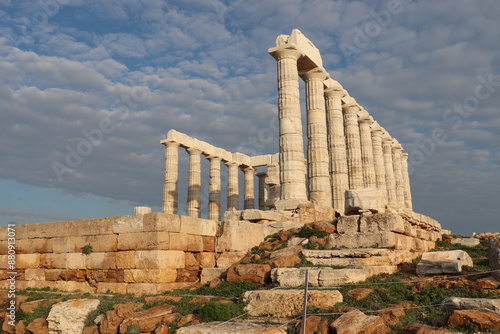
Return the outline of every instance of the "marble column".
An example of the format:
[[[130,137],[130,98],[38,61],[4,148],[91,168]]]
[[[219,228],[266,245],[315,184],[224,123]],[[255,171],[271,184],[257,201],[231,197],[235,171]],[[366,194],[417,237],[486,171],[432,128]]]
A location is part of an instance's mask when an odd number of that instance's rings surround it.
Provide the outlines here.
[[[269,193],[268,188],[266,182],[266,180],[268,176],[267,172],[260,172],[255,175],[258,177],[258,185],[259,195],[258,202],[259,210],[267,210],[267,202],[269,197]]]
[[[228,169],[228,176],[227,199],[227,210],[238,210],[239,206],[239,195],[238,172],[238,163],[234,162],[226,162]]]
[[[265,182],[269,187],[269,196],[266,204],[268,208],[274,208],[276,203],[280,198],[280,168],[278,164],[268,165],[267,176]]]
[[[370,126],[374,121],[369,117],[364,117],[359,119],[361,152],[363,179],[364,187],[369,188],[376,188],[376,183],[375,170],[373,152],[373,146]]]
[[[209,156],[206,158],[210,161],[209,184],[209,196],[208,215],[208,219],[220,221],[221,217],[221,158],[216,156]]]
[[[162,211],[166,213],[173,214],[177,214],[178,212],[178,148],[180,144],[174,141],[161,141],[166,146],[165,161],[165,171],[164,190],[162,207]]]
[[[253,167],[249,166],[242,169],[244,173],[244,209],[255,209],[255,199],[254,180],[254,176],[255,170]]]
[[[311,202],[317,205],[327,207],[332,207],[332,194],[329,162],[327,131],[327,127],[324,92],[324,80],[329,76],[324,70],[317,68],[300,75],[305,80],[306,98],[307,124],[308,152],[308,178],[309,198]]]
[[[347,160],[345,135],[344,130],[344,123],[342,111],[342,103],[341,99],[344,95],[343,90],[325,89],[326,108],[328,131],[328,138],[330,158],[330,168],[332,184],[333,203],[333,207],[337,210],[343,213],[345,206],[345,192],[349,187]]]
[[[302,53],[294,49],[286,48],[275,48],[271,53],[273,57],[277,60],[278,82],[278,103],[280,135],[279,133],[280,157],[281,199],[284,200],[290,199],[307,200],[304,157],[303,136],[301,117],[298,73],[297,62]]]
[[[349,189],[356,189],[363,188],[364,186],[362,167],[361,149],[359,128],[358,123],[358,118],[357,114],[360,109],[357,105],[352,105],[343,107],[346,138],[348,169],[349,185]]]
[[[385,176],[387,196],[388,204],[396,206],[397,204],[397,200],[395,180],[393,164],[392,149],[393,142],[391,138],[383,138],[382,141],[383,150],[385,167]]]
[[[408,153],[403,153],[402,156],[401,160],[401,164],[403,179],[404,189],[405,207],[413,211],[412,204],[411,188],[408,169]]]
[[[188,148],[187,151],[189,154],[188,187],[187,211],[187,215],[191,217],[200,217],[201,211],[201,150],[194,148]]]
[[[386,189],[385,172],[384,158],[383,154],[382,141],[382,130],[375,128],[371,130],[373,151],[374,167],[375,173],[376,187],[384,190]]]
[[[393,162],[394,173],[395,179],[396,191],[396,195],[398,207],[404,208],[405,206],[404,188],[403,177],[401,167],[401,163],[402,147],[398,144],[392,146]]]

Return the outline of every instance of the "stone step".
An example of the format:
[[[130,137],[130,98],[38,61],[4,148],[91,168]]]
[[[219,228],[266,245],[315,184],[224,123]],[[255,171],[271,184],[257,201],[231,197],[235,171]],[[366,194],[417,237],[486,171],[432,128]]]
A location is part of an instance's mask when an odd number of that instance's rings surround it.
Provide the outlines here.
[[[377,266],[363,266],[341,269],[335,269],[327,267],[313,267],[291,268],[274,268],[271,272],[271,277],[274,283],[282,287],[298,287],[304,285],[305,275],[307,269],[309,272],[309,286],[316,287],[334,287],[349,283],[355,283],[364,281],[372,276],[384,273],[392,274],[398,271],[398,266],[382,265]]]
[[[175,334],[256,334],[260,333],[267,334],[287,334],[287,325],[278,325],[264,324],[240,322],[211,322],[209,323],[203,323],[196,325],[187,326],[176,330]]]
[[[426,251],[435,248],[435,241],[421,239],[402,234],[389,231],[381,231],[379,232],[352,232],[340,234],[336,236],[330,235],[327,241],[327,247],[333,249],[375,248],[382,248],[403,250]]]
[[[404,250],[395,250],[371,248],[361,249],[324,250],[310,250],[304,249],[302,252],[306,259],[315,265],[351,267],[368,266],[385,266],[389,265],[393,266],[405,262],[410,262],[422,253],[418,252],[411,252]]]

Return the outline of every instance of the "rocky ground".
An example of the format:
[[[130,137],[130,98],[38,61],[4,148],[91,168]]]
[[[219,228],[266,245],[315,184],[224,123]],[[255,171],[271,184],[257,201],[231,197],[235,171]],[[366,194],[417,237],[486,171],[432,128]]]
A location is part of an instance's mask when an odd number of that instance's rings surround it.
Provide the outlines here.
[[[224,278],[215,278],[204,286],[196,285],[180,290],[152,296],[70,294],[57,291],[27,290],[17,292],[16,328],[10,327],[5,313],[2,329],[2,333],[37,334],[49,333],[49,322],[54,333],[117,334],[218,333],[301,333],[302,290],[280,290],[272,285],[271,269],[277,267],[303,267],[311,265],[302,253],[302,249],[322,249],[328,241],[327,235],[334,233],[326,222],[269,236],[259,247],[255,247],[240,263],[232,266]],[[490,250],[495,235],[479,235],[480,244],[473,247],[451,244],[449,238],[437,243],[436,250],[463,249],[471,256],[474,266],[463,268],[461,273],[449,275],[418,276],[415,269],[419,259],[400,265],[398,273],[377,275],[363,282],[347,284],[334,288],[317,290],[310,288],[305,333],[335,333],[339,334],[374,333],[410,333],[421,334],[460,333],[500,333],[500,281],[495,271],[497,263],[490,262],[490,256],[498,256],[498,243]],[[286,317],[272,317],[279,314],[278,309],[295,309]],[[1,292],[1,301],[7,302],[7,292]],[[247,292],[265,290],[265,294],[257,295]]]

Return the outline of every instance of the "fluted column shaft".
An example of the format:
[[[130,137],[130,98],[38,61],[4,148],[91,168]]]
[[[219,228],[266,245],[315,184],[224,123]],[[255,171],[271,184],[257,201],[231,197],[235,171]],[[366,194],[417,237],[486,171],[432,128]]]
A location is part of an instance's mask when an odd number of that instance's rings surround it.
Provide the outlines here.
[[[187,151],[189,154],[188,189],[187,210],[187,215],[193,217],[200,217],[201,210],[201,150],[194,148],[188,148]]]
[[[392,147],[393,161],[393,165],[395,178],[396,192],[397,203],[399,207],[405,207],[404,185],[402,172],[401,167],[401,161],[402,149],[399,144]]]
[[[341,99],[344,94],[341,90],[325,90],[326,103],[326,107],[328,131],[328,138],[330,157],[330,168],[332,184],[333,203],[333,207],[343,213],[345,206],[345,192],[349,187],[347,160],[345,135],[344,130],[344,121],[342,113]]]
[[[244,209],[254,209],[255,207],[255,200],[254,179],[254,175],[255,169],[252,167],[247,167],[243,169],[244,175]]]
[[[224,163],[228,166],[228,172],[227,205],[227,210],[238,210],[239,204],[239,195],[238,172],[238,163],[234,162],[228,162]]]
[[[376,185],[376,187],[382,189],[386,191],[385,170],[384,159],[382,145],[382,131],[379,129],[375,129],[371,131],[372,137],[373,154]]]
[[[210,162],[209,183],[209,196],[208,215],[208,219],[215,220],[220,220],[221,216],[221,158],[214,156],[210,156],[206,158],[208,158]]]
[[[404,189],[405,207],[413,211],[412,204],[411,188],[408,168],[408,153],[403,153],[402,155],[401,162],[403,179]]]
[[[359,121],[361,150],[362,164],[363,179],[364,187],[371,188],[376,188],[376,183],[375,170],[373,152],[373,146],[370,126],[373,121],[368,117],[359,119]]]
[[[285,49],[284,48],[276,51],[273,55],[277,60],[278,76],[278,103],[280,135],[279,139],[280,151],[281,200],[294,199],[307,200],[304,157],[303,136],[301,117],[299,94],[299,85],[297,63],[298,58],[302,55],[299,51],[292,49]]]
[[[332,207],[332,194],[329,163],[327,131],[324,91],[324,81],[328,76],[324,71],[317,69],[313,70],[303,74],[301,77],[305,80],[306,86],[307,133],[308,143],[308,176],[309,198],[311,202],[320,206],[328,207]]]
[[[267,172],[260,172],[256,174],[258,178],[258,185],[259,195],[258,202],[259,210],[266,210],[267,208],[267,203],[269,195],[268,189],[267,187],[266,180],[268,176]]]
[[[162,143],[166,146],[165,161],[165,171],[164,190],[162,207],[162,211],[166,213],[173,214],[178,214],[178,148],[180,144],[176,142],[172,141],[167,141]]]
[[[349,106],[344,109],[344,117],[346,136],[347,156],[349,176],[349,188],[354,189],[363,188],[364,184],[363,179],[362,167],[361,150],[360,137],[357,114],[360,109],[356,106]]]
[[[388,204],[393,205],[397,205],[397,200],[395,180],[393,164],[392,149],[393,141],[389,138],[383,138],[382,142],[385,167],[385,176]]]

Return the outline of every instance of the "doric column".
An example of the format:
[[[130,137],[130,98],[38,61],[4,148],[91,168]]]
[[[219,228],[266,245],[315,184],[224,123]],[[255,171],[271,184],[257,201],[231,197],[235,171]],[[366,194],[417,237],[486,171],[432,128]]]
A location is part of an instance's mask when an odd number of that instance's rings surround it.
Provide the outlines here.
[[[395,178],[396,192],[397,203],[399,207],[403,208],[405,207],[404,186],[403,177],[401,167],[401,162],[402,148],[398,143],[392,147],[393,161],[394,174]]]
[[[330,157],[330,166],[332,185],[333,203],[333,207],[343,213],[345,206],[345,192],[349,187],[346,147],[346,143],[344,129],[344,122],[342,112],[342,103],[341,99],[344,94],[341,90],[328,89],[325,91],[328,134],[328,138]]]
[[[254,174],[255,170],[253,167],[249,166],[244,168],[243,167],[244,177],[244,209],[254,209],[255,207],[255,201],[254,178]]]
[[[324,81],[328,76],[324,70],[317,68],[300,75],[306,82],[306,86],[307,133],[308,143],[308,176],[309,198],[311,202],[320,206],[328,207],[332,207],[332,194],[329,163],[327,131],[324,91]]]
[[[207,158],[210,162],[209,185],[209,196],[208,215],[208,219],[215,220],[220,220],[221,208],[221,158],[216,156],[208,156]]]
[[[397,200],[395,180],[393,164],[392,149],[393,142],[391,138],[383,138],[382,142],[385,167],[385,177],[387,194],[388,204],[393,205],[397,205]]]
[[[401,163],[403,179],[404,189],[405,207],[411,210],[412,210],[412,203],[411,188],[408,169],[408,162],[407,164],[408,157],[408,153],[404,153],[402,154]]]
[[[165,171],[164,190],[162,207],[162,211],[166,213],[173,214],[178,214],[178,148],[180,144],[178,142],[170,141],[161,141],[166,146],[165,163]]]
[[[234,162],[228,162],[224,163],[228,166],[228,176],[227,199],[227,210],[238,210],[239,204],[239,195],[238,172],[238,163]]]
[[[280,198],[280,168],[278,164],[273,164],[268,166],[267,174],[268,175],[265,181],[269,188],[269,196],[266,205],[270,208],[274,208],[276,203]]]
[[[376,128],[371,131],[372,138],[373,154],[375,173],[376,187],[385,190],[386,188],[384,159],[382,145],[382,130]]]
[[[349,189],[354,189],[363,188],[364,184],[363,179],[362,167],[361,150],[360,137],[357,114],[359,110],[359,106],[354,105],[343,107],[346,138],[347,153],[349,184]]]
[[[299,83],[298,76],[297,61],[301,54],[300,52],[294,49],[280,48],[274,48],[271,52],[272,56],[277,60],[278,80],[278,102],[280,135],[279,139],[280,151],[281,200],[292,199],[307,200],[304,158],[303,136],[299,96]]]
[[[194,148],[188,148],[187,151],[189,154],[188,189],[187,210],[187,215],[193,217],[200,217],[201,210],[201,150]]]
[[[259,210],[267,210],[267,203],[269,195],[268,188],[266,182],[266,180],[268,176],[267,172],[260,172],[256,174],[258,178],[259,196],[258,200]]]
[[[359,119],[361,151],[363,179],[364,187],[369,188],[375,188],[376,186],[375,170],[373,152],[373,148],[370,125],[374,122],[370,117],[364,117]]]

